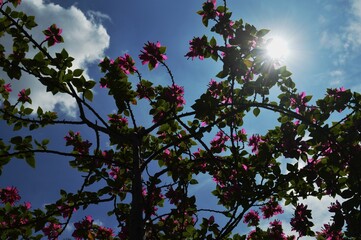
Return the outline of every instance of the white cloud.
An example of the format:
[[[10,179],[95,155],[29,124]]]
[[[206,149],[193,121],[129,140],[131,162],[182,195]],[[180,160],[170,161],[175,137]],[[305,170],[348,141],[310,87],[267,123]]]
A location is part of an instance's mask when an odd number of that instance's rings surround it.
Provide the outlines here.
[[[331,218],[333,214],[328,211],[328,207],[337,200],[341,203],[340,198],[334,198],[326,196],[320,200],[315,197],[309,197],[303,200],[300,200],[299,204],[303,203],[303,204],[309,206],[306,208],[312,210],[312,221],[315,225],[311,228],[315,233],[320,232],[323,225],[331,222]],[[286,234],[291,235],[298,235],[296,231],[291,231],[291,227],[289,223],[291,218],[294,213],[294,207],[291,205],[287,205],[289,206],[283,207],[285,214],[290,218],[286,220],[283,225]],[[313,237],[302,237],[301,240],[316,239]]]
[[[340,22],[335,28],[334,22],[332,25],[332,28],[322,31],[320,37],[320,42],[323,47],[330,49],[335,53],[337,53],[339,57],[338,61],[335,62],[335,65],[342,65],[346,63],[348,57],[352,56],[355,51],[360,49],[361,45],[361,0],[350,0],[351,8],[347,12],[346,18],[344,23]],[[326,19],[322,15],[318,21],[326,24]],[[332,10],[336,12],[336,9]],[[329,9],[325,7],[326,10]]]
[[[329,74],[330,76],[330,81],[329,85],[332,86],[339,86],[344,81],[342,81],[344,76],[344,72],[343,71],[338,69],[338,70],[331,71]]]
[[[23,1],[20,8],[29,15],[35,15],[38,26],[30,33],[36,40],[41,42],[44,38],[42,30],[47,29],[50,25],[55,23],[58,27],[63,29],[62,35],[65,42],[57,45],[49,49],[52,54],[61,51],[64,47],[74,59],[73,68],[80,68],[84,69],[84,77],[89,78],[86,64],[99,61],[104,54],[105,49],[108,48],[110,38],[106,30],[99,19],[109,19],[109,16],[99,12],[89,11],[86,16],[81,10],[74,6],[67,9],[52,3],[46,3],[42,0],[31,0]],[[36,79],[31,76],[24,74],[20,81],[11,81],[14,93],[14,99],[16,96],[16,92],[24,88],[31,88],[32,91],[31,96],[33,103],[32,107],[35,108],[40,105],[45,111],[53,111],[56,107],[71,117],[76,115],[76,104],[74,100],[68,96],[62,95],[53,95],[50,93],[45,93],[45,89]],[[29,57],[35,54],[31,47]],[[0,77],[6,78],[2,73]]]
[[[96,225],[100,226],[104,226],[103,222],[101,220],[97,219],[95,219],[93,223]]]
[[[106,20],[111,21],[111,20],[110,16],[101,12],[97,11],[96,11],[91,10],[87,11],[87,17],[88,15],[90,19],[93,23],[94,21],[97,22],[103,22],[101,21]]]
[[[74,227],[74,223],[70,222],[69,223],[66,227],[65,230],[66,232],[71,233],[73,232],[75,228]]]

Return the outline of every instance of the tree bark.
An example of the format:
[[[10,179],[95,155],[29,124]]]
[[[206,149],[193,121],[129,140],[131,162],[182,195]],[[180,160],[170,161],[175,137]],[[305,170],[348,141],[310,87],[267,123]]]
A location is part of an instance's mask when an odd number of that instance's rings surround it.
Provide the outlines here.
[[[133,136],[133,168],[132,191],[132,198],[130,215],[129,228],[129,236],[131,240],[144,240],[144,229],[143,212],[144,206],[142,192],[142,176],[140,166],[140,160],[141,160],[139,148],[140,142],[137,134],[135,133]]]

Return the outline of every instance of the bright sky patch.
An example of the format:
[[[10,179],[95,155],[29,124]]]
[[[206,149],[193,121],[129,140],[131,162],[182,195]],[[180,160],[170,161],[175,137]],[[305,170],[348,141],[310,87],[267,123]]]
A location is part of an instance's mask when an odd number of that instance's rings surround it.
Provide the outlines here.
[[[270,39],[268,44],[266,48],[267,50],[267,54],[272,60],[280,62],[286,61],[285,60],[289,54],[289,49],[288,42],[284,39],[280,37],[275,37],[271,39]]]

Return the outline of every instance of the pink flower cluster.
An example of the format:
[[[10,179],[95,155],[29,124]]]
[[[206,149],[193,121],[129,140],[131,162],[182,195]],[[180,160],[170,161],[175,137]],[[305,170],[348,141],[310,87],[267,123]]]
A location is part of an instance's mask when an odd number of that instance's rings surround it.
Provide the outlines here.
[[[69,131],[68,135],[63,138],[66,140],[66,146],[73,146],[75,151],[79,152],[82,155],[88,155],[89,151],[90,146],[91,148],[92,143],[91,143],[87,140],[83,141],[81,137],[79,132],[77,132]]]
[[[84,219],[78,222],[74,223],[75,230],[73,231],[72,235],[76,240],[89,239],[109,239],[113,237],[114,235],[113,231],[111,228],[101,227],[103,226],[98,226],[94,224],[94,221],[91,216],[86,216]]]
[[[108,117],[109,120],[108,120],[112,125],[119,126],[127,126],[128,124],[128,119],[121,116],[122,115],[116,114],[109,114]]]
[[[319,239],[332,240],[344,240],[345,238],[343,236],[342,232],[339,230],[335,230],[335,227],[334,229],[333,225],[328,224],[324,224],[324,225],[321,230],[321,232],[317,232],[317,237],[322,237]]]
[[[248,226],[258,226],[260,219],[259,213],[257,211],[251,210],[244,216],[244,218],[243,222],[248,224]]]
[[[295,96],[290,98],[291,102],[290,103],[291,107],[295,108],[297,113],[304,111],[307,105],[307,101],[305,92],[301,92],[301,93]]]
[[[145,50],[142,50],[140,55],[139,56],[140,60],[142,60],[142,63],[143,65],[148,63],[148,66],[152,69],[157,67],[159,62],[162,62],[167,59],[167,57],[164,53],[165,51],[165,47],[162,47],[160,43],[161,42],[153,43],[149,42],[142,48]]]
[[[28,90],[22,89],[18,94],[18,101],[22,103],[27,103],[25,102],[31,103],[31,100],[29,96],[30,92],[29,88]]]
[[[203,17],[203,21],[210,19],[215,19],[219,14],[219,13],[216,9],[216,0],[208,0],[204,3],[203,4],[203,11],[197,12]]]
[[[337,201],[335,203],[331,203],[331,205],[329,208],[329,212],[335,213],[335,215],[333,218],[334,222],[331,224],[324,224],[323,229],[322,227],[321,232],[317,232],[317,237],[323,237],[323,239],[330,240],[340,240],[344,239],[343,237],[342,230],[344,218],[343,220],[342,209],[342,208],[341,204]],[[341,224],[336,224],[336,221],[341,222],[342,222]]]
[[[21,0],[9,0],[9,2],[14,3],[12,4],[19,5],[21,2]],[[3,0],[0,0],[0,6],[3,4]]]
[[[52,46],[58,43],[60,43],[64,41],[62,35],[61,37],[62,29],[60,28],[58,28],[56,24],[53,24],[45,30],[43,32],[45,36],[45,41],[49,42],[48,43],[48,46]]]
[[[68,206],[70,205],[65,204],[57,206],[57,208],[61,214],[64,219],[68,217],[74,212],[76,211],[76,208],[72,207]]]
[[[314,224],[308,220],[312,218],[311,214],[311,210],[309,210],[307,209],[307,205],[301,204],[300,204],[296,206],[296,207],[293,218],[292,217],[290,223],[292,227],[291,229],[298,232],[300,237],[305,236],[306,236],[308,232],[313,225]]]
[[[254,210],[250,210],[247,214],[244,215],[244,223],[248,224],[248,226],[253,226],[257,228],[250,232],[247,237],[248,240],[259,239],[265,239],[261,237],[267,235],[267,239],[271,239],[282,240],[291,239],[286,236],[283,231],[282,224],[279,220],[275,220],[271,222],[267,231],[265,232],[259,228],[260,216],[258,212]],[[260,208],[263,215],[263,219],[267,219],[284,212],[279,204],[272,199]]]
[[[210,143],[211,145],[211,151],[217,152],[219,153],[226,150],[226,143],[230,138],[226,135],[225,135],[223,131],[219,131]]]
[[[207,54],[212,52],[212,49],[209,44],[206,36],[201,37],[203,38],[196,37],[192,40],[189,42],[190,46],[190,50],[185,56],[189,58],[192,58],[192,60],[196,57],[198,57],[202,61]]]
[[[52,239],[57,239],[62,228],[62,226],[60,224],[56,223],[49,223],[48,225],[44,226],[42,230],[45,236],[47,236],[49,240]]]
[[[89,237],[90,231],[93,225],[93,220],[91,216],[86,216],[82,221],[74,223],[74,225],[75,229],[72,235],[75,239],[79,240],[83,239],[87,239]]]
[[[0,190],[0,199],[1,203],[5,204],[8,203],[13,206],[16,202],[18,202],[21,198],[19,194],[18,190],[16,187],[12,187],[8,186],[8,187],[1,189]]]
[[[262,136],[257,135],[253,135],[249,138],[249,142],[248,145],[252,147],[252,152],[256,154],[258,153],[259,144],[263,142],[264,142],[261,137]]]
[[[8,93],[12,92],[11,84],[9,82],[8,84],[4,84],[3,87],[2,85],[3,91],[0,92],[1,94],[3,92]]]
[[[156,95],[155,94],[155,91],[153,87],[151,85],[147,86],[141,83],[138,83],[137,85],[137,89],[136,91],[138,95],[139,99],[143,99],[144,98],[150,100],[152,96]]]
[[[164,99],[168,102],[176,104],[177,107],[183,107],[184,103],[185,105],[184,92],[184,88],[175,84],[171,85],[173,86],[164,89]]]
[[[284,212],[281,206],[276,202],[272,199],[270,201],[265,204],[265,205],[261,207],[261,210],[263,214],[263,218],[266,219],[270,218],[276,215],[281,214]]]
[[[133,74],[136,70],[137,72],[137,68],[135,67],[135,63],[133,59],[132,59],[130,55],[126,54],[122,57],[118,57],[118,62],[119,66],[124,73],[129,74]]]

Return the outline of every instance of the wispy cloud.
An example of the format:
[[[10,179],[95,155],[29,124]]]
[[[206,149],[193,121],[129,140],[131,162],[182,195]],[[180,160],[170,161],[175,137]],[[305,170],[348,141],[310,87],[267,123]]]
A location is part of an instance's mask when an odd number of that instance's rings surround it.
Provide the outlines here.
[[[345,74],[347,73],[352,74],[345,68],[350,68],[350,64],[358,57],[361,49],[361,0],[349,0],[347,6],[341,10],[337,10],[337,2],[331,3],[327,2],[327,4],[324,8],[327,14],[322,14],[318,21],[321,29],[320,34],[320,45],[329,52],[331,58],[333,58],[332,63],[336,70],[329,72],[328,76],[330,85],[333,86],[345,84],[345,79],[347,78],[349,82],[351,76]],[[338,13],[336,15],[332,13]]]
[[[87,68],[88,64],[98,60],[105,55],[104,52],[108,47],[110,38],[106,30],[99,19],[109,19],[109,16],[94,11],[87,14],[83,13],[81,10],[74,6],[67,9],[52,3],[46,3],[42,0],[35,0],[31,1],[23,1],[20,8],[29,15],[35,15],[39,26],[31,33],[34,38],[40,42],[45,38],[41,30],[47,29],[50,25],[55,23],[59,27],[63,29],[63,35],[65,42],[50,48],[49,51],[53,54],[62,50],[63,48],[67,50],[71,56],[75,58],[73,64],[73,68],[82,68],[85,70],[84,74],[88,79]],[[13,89],[15,93],[13,99],[14,101],[16,97],[16,92],[24,88],[32,88],[31,96],[33,103],[32,107],[36,109],[39,105],[46,111],[52,111],[56,108],[61,111],[70,116],[76,116],[76,104],[73,99],[63,95],[54,95],[51,93],[45,93],[45,87],[40,84],[34,77],[24,74],[20,81],[11,81]],[[31,48],[29,54],[31,56],[37,53]],[[0,77],[7,79],[7,77],[4,73],[0,73]],[[11,42],[7,41],[6,45],[10,47]]]
[[[102,22],[104,20],[110,21],[111,23],[111,19],[110,16],[101,12],[97,11],[89,10],[88,12],[87,10],[87,15],[92,22]]]

